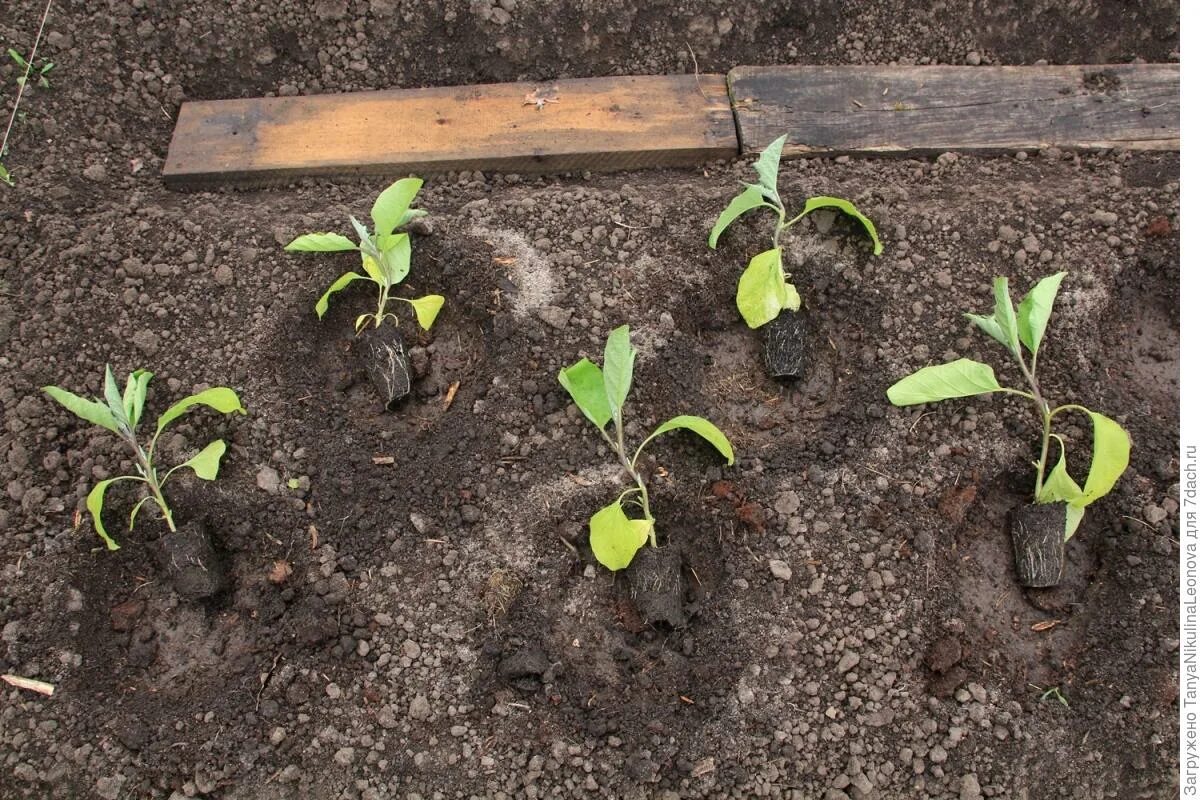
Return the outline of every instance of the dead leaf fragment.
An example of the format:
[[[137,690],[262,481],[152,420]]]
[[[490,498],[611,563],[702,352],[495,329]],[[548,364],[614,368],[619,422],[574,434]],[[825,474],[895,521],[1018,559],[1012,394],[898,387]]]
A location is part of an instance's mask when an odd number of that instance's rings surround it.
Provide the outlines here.
[[[547,103],[559,103],[557,86],[551,87],[540,87],[531,91],[525,95],[523,105],[536,105],[536,110],[541,111]]]
[[[377,465],[393,465],[396,459],[392,456],[372,456],[372,462]]]
[[[310,549],[314,551],[318,548],[318,528],[313,524],[309,524],[310,545]]]
[[[1053,619],[1051,620],[1046,620],[1035,623],[1031,625],[1031,631],[1040,632],[1048,630],[1056,626],[1063,621],[1059,619]]]
[[[449,387],[445,398],[443,402],[443,412],[445,413],[450,407],[454,400],[460,385],[460,381],[454,381]]]
[[[49,697],[53,695],[55,691],[55,687],[51,684],[39,680],[26,678],[10,674],[2,674],[0,678],[9,684],[15,687],[32,691]]]
[[[268,580],[275,585],[280,585],[286,581],[293,573],[293,569],[288,561],[281,559],[274,562],[268,572]]]

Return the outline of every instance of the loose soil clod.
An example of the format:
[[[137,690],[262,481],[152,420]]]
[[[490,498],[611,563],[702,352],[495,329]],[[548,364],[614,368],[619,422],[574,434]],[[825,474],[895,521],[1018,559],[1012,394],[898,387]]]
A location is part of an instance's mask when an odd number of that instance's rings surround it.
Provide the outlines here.
[[[185,600],[198,600],[210,598],[220,593],[226,587],[227,579],[225,565],[213,545],[206,520],[196,519],[179,525],[175,532],[166,531],[157,541],[157,556],[162,567],[167,573],[177,593]]]
[[[1052,503],[1047,504],[1031,504],[1013,510],[1010,519],[1011,534],[1018,580],[1024,586],[1032,588],[1055,587],[1062,578],[1065,544],[1066,503]]]
[[[403,398],[409,394],[412,384],[411,369],[401,333],[397,327],[386,325],[365,329],[354,339],[353,348],[376,391],[384,403],[385,410],[393,410]]]
[[[763,326],[764,337],[763,342],[765,364],[769,373],[775,379],[801,380],[805,376],[808,357],[808,343],[811,337],[811,321],[807,310],[803,308],[798,311],[783,310],[777,318]]]
[[[682,557],[678,547],[673,546],[643,547],[627,570],[632,598],[644,622],[649,625],[665,624],[673,628],[683,628],[688,621],[683,609],[683,592]]]

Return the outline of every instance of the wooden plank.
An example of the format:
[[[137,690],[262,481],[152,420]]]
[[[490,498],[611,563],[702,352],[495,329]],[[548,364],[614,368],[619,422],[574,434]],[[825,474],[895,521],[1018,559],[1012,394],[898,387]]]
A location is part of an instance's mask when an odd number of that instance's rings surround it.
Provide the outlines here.
[[[785,156],[835,155],[932,154],[950,151],[969,153],[1001,153],[1052,146],[1067,149],[1179,150],[1180,83],[1178,65],[1138,65],[994,67],[860,67],[856,66],[736,67],[730,74],[730,89],[743,152],[758,152],[781,134],[790,134]]]
[[[492,170],[510,172],[623,169],[693,165],[739,154],[725,75],[690,75],[565,79],[553,84],[505,84],[362,92],[333,95],[189,102],[182,106],[162,174],[168,186],[182,187],[234,181],[339,174],[402,174],[457,170]],[[533,93],[549,100],[541,107],[526,103]]]

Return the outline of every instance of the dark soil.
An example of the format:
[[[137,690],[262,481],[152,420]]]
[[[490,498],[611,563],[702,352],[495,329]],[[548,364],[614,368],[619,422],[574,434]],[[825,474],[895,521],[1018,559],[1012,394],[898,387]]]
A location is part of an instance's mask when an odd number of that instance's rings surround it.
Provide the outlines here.
[[[742,326],[732,298],[741,266],[769,240],[768,219],[749,217],[709,250],[706,229],[751,170],[744,162],[692,170],[530,178],[472,173],[431,177],[418,201],[431,212],[432,233],[415,239],[409,294],[444,293],[448,303],[430,334],[403,318],[414,390],[390,413],[349,358],[354,319],[372,299],[348,289],[319,322],[312,302],[354,257],[288,255],[281,246],[302,231],[345,228],[348,212],[363,217],[383,182],[309,182],[264,191],[177,195],[157,178],[180,99],[693,69],[722,70],[737,63],[1104,62],[1171,59],[1178,51],[1178,4],[949,2],[931,17],[926,3],[775,3],[733,8],[711,3],[322,2],[222,8],[187,2],[55,8],[48,26],[54,88],[29,93],[6,161],[19,183],[0,192],[0,405],[0,670],[54,683],[52,699],[6,687],[0,707],[0,797],[430,798],[435,797],[1173,797],[1177,780],[1179,158],[1115,152],[1075,157],[1052,149],[1004,158],[789,162],[780,175],[784,199],[846,195],[876,221],[887,248],[877,259],[851,223],[800,223],[784,243],[799,291],[821,322],[805,380],[785,387],[765,374],[759,334]],[[992,275],[1009,274],[1018,293],[1058,268],[1068,271],[1040,361],[1045,390],[1058,402],[1080,402],[1117,418],[1133,435],[1132,465],[1112,494],[1088,509],[1055,590],[1025,593],[1017,586],[1005,516],[1027,501],[1039,420],[1018,398],[987,397],[903,410],[887,405],[885,387],[919,366],[965,355],[994,363],[1001,381],[1019,381],[995,344],[965,324],[961,312],[988,308]],[[112,488],[111,525],[124,547],[110,554],[76,514],[93,482],[133,468],[115,438],[69,417],[37,391],[47,383],[98,394],[102,363],[153,369],[147,416],[207,384],[237,388],[250,414],[234,419],[199,411],[176,424],[160,444],[163,463],[177,463],[218,435],[231,444],[219,480],[172,483],[181,519],[203,516],[229,575],[225,590],[204,601],[182,599],[154,558],[154,525],[123,532],[134,495]],[[586,552],[586,519],[620,490],[620,470],[554,379],[560,366],[600,354],[609,329],[628,321],[640,352],[629,410],[633,438],[678,412],[705,415],[731,436],[739,462],[726,469],[707,445],[680,434],[657,440],[645,464],[657,520],[682,550],[686,627],[646,626],[627,589]],[[0,21],[5,44],[27,50],[41,9],[25,3]],[[1075,419],[1063,427],[1075,470],[1085,463],[1091,431]]]

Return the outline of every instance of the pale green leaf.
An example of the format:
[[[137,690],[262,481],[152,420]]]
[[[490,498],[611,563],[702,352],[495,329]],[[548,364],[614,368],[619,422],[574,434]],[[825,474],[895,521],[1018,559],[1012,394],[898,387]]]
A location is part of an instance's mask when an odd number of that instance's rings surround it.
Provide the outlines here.
[[[1128,466],[1131,447],[1129,435],[1116,421],[1096,412],[1088,411],[1093,427],[1093,450],[1092,461],[1079,504],[1085,506],[1108,494]]]
[[[305,252],[332,252],[354,250],[358,249],[357,245],[343,235],[335,233],[310,233],[298,237],[283,248],[288,251]]]
[[[130,422],[131,428],[136,428],[142,414],[148,384],[154,374],[142,369],[138,369],[131,373],[127,381],[123,396],[123,404],[126,415]]]
[[[727,437],[712,423],[701,417],[689,415],[679,415],[662,424],[651,433],[642,443],[638,450],[639,454],[649,441],[663,433],[679,429],[687,429],[699,435],[713,446],[725,458],[728,465],[732,465],[735,459],[733,448]],[[634,463],[638,458],[635,454]]]
[[[395,182],[380,193],[372,207],[371,214],[377,236],[391,234],[404,219],[423,182],[421,178],[405,178]]]
[[[996,277],[993,284],[994,304],[993,314],[989,317],[972,314],[965,314],[968,319],[987,334],[1001,343],[1014,355],[1020,355],[1020,343],[1016,313],[1012,304],[1006,277]]]
[[[117,421],[111,411],[102,403],[92,400],[88,400],[55,386],[47,386],[42,388],[46,394],[77,416],[91,423],[115,433],[119,433]]]
[[[601,564],[613,571],[618,571],[627,567],[637,553],[647,542],[652,528],[652,521],[643,519],[630,519],[625,515],[619,500],[597,512],[590,518],[589,525],[590,532],[589,543],[594,555]]]
[[[434,294],[411,300],[404,299],[414,308],[418,323],[424,330],[429,330],[433,324],[444,304],[445,300],[443,296]]]
[[[383,285],[389,282],[378,261],[372,256],[364,252],[362,256],[363,270],[369,278],[378,284]]]
[[[600,368],[588,359],[584,358],[568,368],[561,369],[558,375],[559,382],[568,392],[585,417],[602,430],[613,419],[606,395],[604,378]]]
[[[710,248],[716,248],[720,235],[734,221],[742,215],[754,209],[764,206],[775,207],[764,198],[762,187],[756,186],[750,186],[734,198],[721,213],[710,233],[708,244]]]
[[[1069,540],[1075,533],[1084,516],[1085,511],[1084,507],[1076,504],[1068,504],[1066,511],[1066,519],[1064,540]]]
[[[106,402],[115,419],[117,419],[119,424],[127,427],[131,427],[125,408],[123,399],[110,365],[106,365],[104,383],[104,394]]]
[[[1058,440],[1061,454],[1058,463],[1045,478],[1041,491],[1036,499],[1040,503],[1065,502],[1071,503],[1081,499],[1083,491],[1068,473],[1065,446],[1059,436],[1053,437]]]
[[[782,267],[782,253],[777,247],[754,256],[739,279],[736,300],[739,311],[749,328],[758,328],[776,318],[782,309],[799,310],[801,302],[799,295],[794,286],[788,283]]]
[[[236,413],[246,414],[236,393],[228,387],[213,387],[180,400],[165,411],[159,418],[157,424],[157,432],[161,432],[167,424],[186,413],[197,404],[207,406],[223,414]]]
[[[779,202],[777,182],[780,158],[787,139],[787,133],[772,141],[761,153],[753,166],[759,177],[759,185],[763,190],[763,194],[769,199],[777,203]]]
[[[170,471],[181,468],[189,468],[200,478],[207,481],[215,480],[220,466],[220,461],[226,450],[226,443],[222,440],[215,440],[190,459],[174,468]]]
[[[360,244],[359,249],[370,249],[376,247],[376,243],[367,228],[354,216],[350,216],[350,220],[354,229],[360,240]]]
[[[874,224],[867,216],[860,212],[852,202],[840,198],[828,196],[817,196],[808,199],[800,216],[800,218],[816,210],[824,208],[834,208],[854,218],[860,222],[873,242],[873,254],[877,256],[883,252],[883,246]]]
[[[128,528],[131,532],[133,530],[136,518],[141,509],[145,504],[147,502],[153,499],[151,495],[145,495],[138,501],[130,512]]]
[[[895,383],[887,391],[888,400],[898,407],[990,393],[1003,388],[997,383],[992,367],[966,358],[944,364],[925,367]]]
[[[630,344],[629,325],[622,325],[612,331],[607,338],[603,368],[603,377],[606,398],[613,418],[619,418],[632,383],[634,364],[637,351]]]
[[[86,498],[86,506],[92,517],[95,530],[102,539],[109,550],[116,550],[120,547],[108,534],[103,524],[102,517],[102,511],[105,492],[110,485],[116,482],[124,480],[143,480],[132,476],[122,476],[101,481],[94,486]]]
[[[1017,316],[1018,333],[1021,341],[1034,357],[1036,356],[1046,329],[1061,282],[1067,273],[1059,272],[1040,281],[1025,296],[1019,305]]]
[[[357,280],[368,280],[363,276],[354,272],[345,273],[332,283],[317,302],[315,308],[318,318],[322,319],[328,309],[329,302],[332,295],[342,290],[351,283]]]
[[[375,315],[371,313],[365,313],[358,316],[355,322],[355,329],[356,333],[360,332],[370,320],[374,318]]]
[[[386,250],[381,248],[383,262],[389,283],[393,285],[401,282],[409,274],[411,262],[411,243],[408,234],[403,233],[391,236]]]

